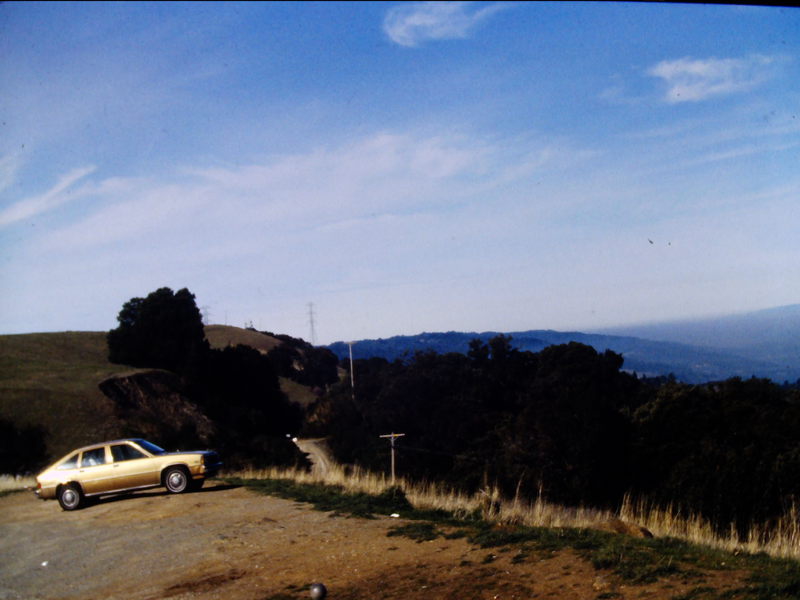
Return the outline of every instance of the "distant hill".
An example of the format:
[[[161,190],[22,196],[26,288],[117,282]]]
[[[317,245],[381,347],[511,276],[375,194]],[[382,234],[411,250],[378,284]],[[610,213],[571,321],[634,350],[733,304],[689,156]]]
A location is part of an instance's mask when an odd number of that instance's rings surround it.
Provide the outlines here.
[[[720,380],[735,376],[746,378],[753,376],[769,378],[779,383],[800,380],[800,305],[756,313],[749,319],[742,315],[714,320],[685,323],[686,339],[706,342],[716,336],[716,344],[679,343],[682,330],[670,331],[670,325],[653,325],[641,328],[642,333],[661,334],[664,340],[648,339],[644,336],[540,330],[504,333],[512,337],[512,345],[521,350],[537,352],[550,345],[575,341],[589,345],[600,351],[610,349],[622,355],[625,361],[623,369],[650,376],[674,374],[681,382],[696,383]],[[381,357],[391,360],[412,356],[418,351],[453,352],[466,353],[471,339],[487,341],[500,333],[496,332],[445,332],[357,341],[353,343],[353,358]],[[341,358],[347,358],[349,350],[347,343],[337,342],[327,346]],[[725,344],[753,341],[737,345],[720,345],[724,339]],[[623,331],[640,332],[640,328],[628,328]],[[784,325],[776,325],[776,320]]]

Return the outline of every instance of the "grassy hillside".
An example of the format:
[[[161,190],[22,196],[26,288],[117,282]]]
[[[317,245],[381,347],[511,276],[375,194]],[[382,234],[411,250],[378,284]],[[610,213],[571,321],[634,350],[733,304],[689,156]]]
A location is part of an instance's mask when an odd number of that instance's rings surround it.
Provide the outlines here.
[[[67,452],[76,445],[114,437],[119,433],[119,423],[113,413],[111,402],[99,391],[98,382],[126,368],[108,362],[105,332],[61,332],[0,336],[0,417],[11,421],[20,426],[42,426],[47,432],[46,444],[50,457],[55,458]]]
[[[222,349],[229,346],[243,345],[252,347],[263,353],[268,352],[277,346],[281,344],[281,341],[274,337],[256,331],[225,325],[207,325],[205,329],[206,338],[213,349]]]
[[[112,402],[103,395],[97,385],[111,375],[136,371],[132,367],[110,363],[107,358],[106,332],[59,332],[0,336],[0,418],[13,422],[17,427],[38,426],[45,428],[48,455],[53,460],[77,446],[120,436],[122,429],[120,421],[114,414]],[[280,344],[280,340],[254,331],[222,325],[206,326],[207,339],[214,349],[243,343],[265,353]],[[281,387],[290,399],[302,405],[307,404],[315,398],[306,386],[281,377]]]

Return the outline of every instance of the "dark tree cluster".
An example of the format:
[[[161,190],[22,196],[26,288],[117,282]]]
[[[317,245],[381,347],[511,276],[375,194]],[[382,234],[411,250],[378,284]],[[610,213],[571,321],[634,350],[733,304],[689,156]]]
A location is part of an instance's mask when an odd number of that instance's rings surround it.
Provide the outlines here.
[[[423,353],[408,361],[363,360],[355,363],[356,388],[354,398],[347,381],[319,404],[317,410],[330,413],[328,428],[333,448],[343,462],[355,462],[377,469],[386,469],[388,444],[377,436],[395,431],[405,433],[399,447],[404,474],[421,479],[439,479],[470,490],[495,482],[508,493],[538,494],[540,490],[551,500],[569,503],[588,502],[601,505],[614,504],[624,495],[627,465],[625,449],[629,438],[629,424],[618,407],[632,404],[637,388],[634,377],[619,371],[622,358],[611,352],[599,354],[590,347],[575,343],[552,347],[536,354],[513,349],[510,338],[499,336],[487,343],[474,342],[467,355]]]
[[[196,365],[209,350],[205,337],[201,314],[195,303],[195,296],[185,288],[175,292],[165,287],[154,291],[145,298],[134,298],[125,303],[117,318],[119,326],[107,334],[110,362],[140,367],[155,367],[182,373]]]
[[[162,288],[143,298],[134,298],[125,304],[118,316],[119,326],[108,334],[109,359],[113,362],[135,366],[169,370],[182,375],[184,388],[190,400],[214,423],[217,434],[213,444],[224,454],[227,466],[247,465],[292,464],[304,460],[295,447],[286,437],[286,433],[299,430],[302,418],[302,412],[289,402],[281,390],[276,372],[270,360],[254,349],[243,346],[212,351],[206,341],[200,312],[195,303],[195,297],[186,288],[174,293],[170,288]],[[183,445],[190,445],[194,440],[181,440]]]
[[[281,390],[277,376],[269,359],[253,348],[242,345],[208,352],[202,368],[194,377],[190,389],[190,395],[217,426],[218,433],[217,448],[224,456],[227,465],[241,465],[292,464],[301,459],[296,448],[285,435],[299,430],[302,419],[302,410],[290,403]]]
[[[316,347],[305,341],[286,335],[265,332],[266,334],[279,339],[282,343],[269,351],[268,356],[277,374],[307,386],[311,387],[320,392],[332,384],[338,381],[338,360],[335,354],[326,348]]]
[[[800,499],[800,399],[796,391],[788,391],[768,380],[732,378],[721,383],[691,386],[672,382],[657,389],[652,399],[633,414],[634,437],[631,446],[635,479],[632,484],[637,491],[664,504],[670,502],[688,512],[700,512],[724,528],[733,523],[743,533],[751,522],[765,522],[786,512],[793,501]]]
[[[385,471],[389,462],[389,444],[378,436],[396,431],[407,435],[398,440],[398,470],[413,479],[437,479],[471,491],[487,483],[499,485],[509,496],[519,492],[530,498],[542,493],[547,500],[569,504],[617,506],[625,494],[640,495],[659,504],[682,507],[687,513],[701,514],[726,531],[732,522],[743,531],[754,522],[763,522],[782,514],[800,495],[800,395],[797,390],[760,379],[732,379],[715,384],[683,385],[671,377],[643,380],[622,371],[622,356],[574,342],[550,347],[536,353],[514,350],[510,338],[499,336],[485,343],[475,339],[467,354],[420,353],[407,360],[370,359],[354,361],[355,390],[347,378],[317,403],[308,425],[310,433],[330,436],[330,443],[339,460]]]

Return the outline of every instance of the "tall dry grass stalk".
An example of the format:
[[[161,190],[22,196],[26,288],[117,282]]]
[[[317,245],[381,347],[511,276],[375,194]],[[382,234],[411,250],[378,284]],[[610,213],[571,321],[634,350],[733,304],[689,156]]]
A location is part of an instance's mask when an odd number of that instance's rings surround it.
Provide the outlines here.
[[[772,556],[788,558],[800,559],[800,510],[793,503],[782,517],[769,524],[752,524],[744,541],[740,537],[732,523],[725,534],[719,533],[708,520],[696,515],[683,516],[683,512],[677,506],[658,507],[645,500],[635,500],[627,496],[619,512],[620,519],[636,523],[645,527],[658,537],[671,537],[706,546],[734,552],[739,551],[753,553],[764,552]]]
[[[763,552],[773,556],[800,559],[800,508],[793,505],[787,513],[773,524],[753,526],[746,540],[741,541],[732,526],[726,536],[717,533],[710,522],[698,516],[683,516],[676,506],[660,508],[644,500],[635,501],[627,496],[618,512],[584,507],[567,507],[547,502],[540,496],[533,501],[517,496],[510,500],[502,497],[497,488],[489,487],[470,495],[435,482],[420,483],[399,479],[396,483],[401,487],[410,503],[416,508],[423,510],[445,510],[457,516],[479,514],[488,521],[503,524],[516,524],[534,527],[590,528],[617,518],[646,528],[657,537],[671,537],[700,545],[734,552],[739,551],[752,553]],[[389,477],[357,468],[351,469],[334,466],[323,474],[313,474],[306,470],[275,468],[239,471],[228,475],[249,479],[287,479],[300,483],[319,483],[340,486],[347,491],[379,494],[392,485]]]

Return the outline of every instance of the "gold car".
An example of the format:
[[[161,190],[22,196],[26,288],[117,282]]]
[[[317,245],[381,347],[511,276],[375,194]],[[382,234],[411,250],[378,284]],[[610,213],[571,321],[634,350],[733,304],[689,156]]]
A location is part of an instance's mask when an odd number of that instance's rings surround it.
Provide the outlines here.
[[[206,478],[214,477],[221,466],[217,453],[212,451],[179,452],[169,453],[156,445],[142,439],[124,439],[96,444],[77,449],[60,459],[37,475],[36,495],[41,499],[57,498],[63,510],[74,510],[80,507],[86,498],[163,486],[171,493],[181,493],[188,490],[200,488]]]

